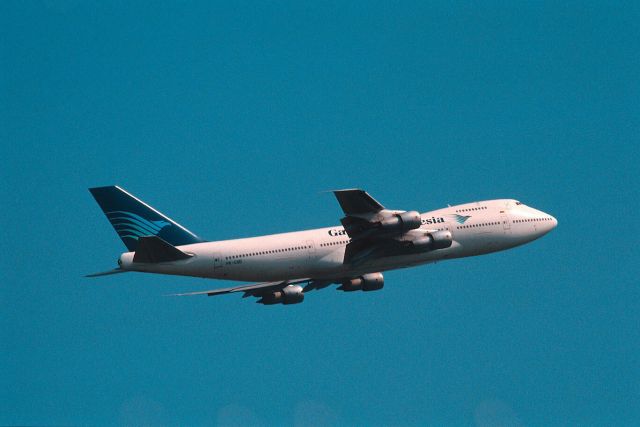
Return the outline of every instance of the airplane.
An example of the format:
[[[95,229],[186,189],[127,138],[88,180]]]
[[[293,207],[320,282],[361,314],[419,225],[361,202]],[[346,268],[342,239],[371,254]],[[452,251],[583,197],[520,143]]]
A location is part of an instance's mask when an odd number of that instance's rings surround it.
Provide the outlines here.
[[[237,281],[258,282],[202,291],[172,294],[176,296],[205,295],[212,296],[240,292],[245,297],[255,297],[258,303],[265,305],[301,303],[308,292],[337,284],[340,291],[377,291],[384,287],[383,272],[451,259],[480,255],[504,250],[528,243],[545,235],[557,226],[557,221],[553,216],[512,199],[490,200],[451,206],[424,213],[387,209],[362,189],[344,189],[332,191],[344,213],[340,225],[309,230],[221,241],[206,241],[118,186],[107,186],[88,189],[129,251],[120,255],[117,268],[109,271],[87,275],[93,277],[129,272],[141,272]]]

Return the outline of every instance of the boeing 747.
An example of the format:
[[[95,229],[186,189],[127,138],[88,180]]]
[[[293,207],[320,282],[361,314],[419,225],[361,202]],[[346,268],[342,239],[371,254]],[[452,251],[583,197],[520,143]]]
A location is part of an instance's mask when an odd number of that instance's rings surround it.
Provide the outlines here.
[[[340,291],[377,291],[384,287],[383,272],[451,259],[480,255],[509,249],[538,239],[555,228],[558,222],[553,216],[512,199],[500,199],[456,205],[424,213],[387,209],[362,189],[337,190],[333,192],[344,213],[340,226],[223,241],[206,241],[118,186],[90,188],[91,193],[129,251],[120,255],[116,269],[87,276],[92,277],[131,271],[238,281],[259,282],[203,291],[174,295],[216,295],[241,292],[244,297],[256,297],[259,304],[300,304],[308,292],[337,284]]]

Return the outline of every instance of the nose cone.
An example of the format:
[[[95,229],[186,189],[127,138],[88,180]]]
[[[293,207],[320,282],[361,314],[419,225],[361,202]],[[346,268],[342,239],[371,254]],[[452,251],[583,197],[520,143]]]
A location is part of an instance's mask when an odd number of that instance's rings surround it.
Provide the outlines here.
[[[543,235],[548,233],[555,229],[558,223],[557,219],[553,216],[547,213],[540,210],[534,209],[529,210],[529,215],[533,216],[533,222],[535,229],[539,235]]]
[[[545,213],[545,215],[548,219],[542,226],[541,230],[542,230],[544,234],[548,233],[556,228],[558,223],[557,219],[551,215]]]

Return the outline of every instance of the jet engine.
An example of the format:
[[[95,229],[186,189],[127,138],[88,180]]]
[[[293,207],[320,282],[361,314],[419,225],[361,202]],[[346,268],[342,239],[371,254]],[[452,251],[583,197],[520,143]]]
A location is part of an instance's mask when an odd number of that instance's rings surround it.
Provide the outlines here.
[[[447,248],[451,246],[453,241],[451,232],[447,230],[440,230],[428,234],[422,237],[417,238],[411,241],[412,246],[416,249],[420,251],[428,251],[438,249],[443,249]]]
[[[269,293],[262,296],[263,297],[256,302],[264,305],[283,304],[287,305],[290,304],[295,304],[303,302],[304,298],[304,294],[302,286],[298,285],[290,285],[285,287],[281,290]]]
[[[406,211],[392,216],[381,221],[380,226],[384,231],[401,233],[421,227],[421,219],[420,214],[416,211]]]
[[[378,272],[379,273],[371,273],[365,274],[361,276],[343,281],[341,285],[338,289],[347,292],[355,291],[359,290],[366,291],[373,291],[382,289],[384,285],[384,279],[383,274]]]

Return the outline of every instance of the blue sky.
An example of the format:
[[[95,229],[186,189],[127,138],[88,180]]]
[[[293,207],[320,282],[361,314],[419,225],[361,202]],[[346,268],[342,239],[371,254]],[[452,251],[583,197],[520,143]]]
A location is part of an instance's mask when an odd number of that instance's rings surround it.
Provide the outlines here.
[[[640,422],[638,243],[638,147],[640,131],[640,9],[637,2],[503,2],[331,3],[176,2],[156,4],[70,1],[1,2],[0,128],[2,256],[0,385],[0,424],[95,425],[501,425],[631,425]],[[390,208],[427,210],[473,200],[512,197],[557,216],[559,228],[539,241],[512,251],[388,273],[383,292],[343,294],[330,289],[310,295],[301,305],[264,307],[236,297],[166,299],[163,294],[226,285],[198,279],[131,274],[88,280],[81,275],[111,268],[124,247],[87,191],[88,186],[119,184],[202,236],[214,240],[334,225],[342,214],[328,189],[362,186]]]

